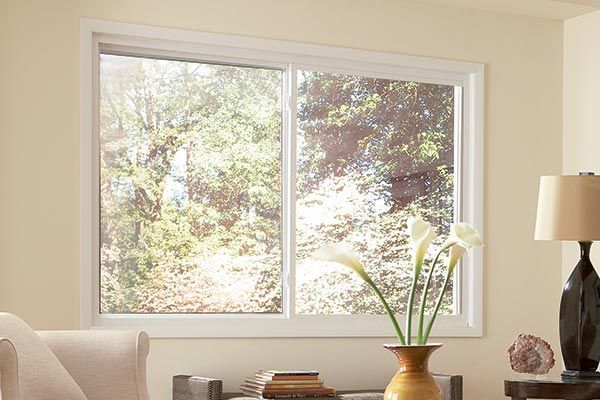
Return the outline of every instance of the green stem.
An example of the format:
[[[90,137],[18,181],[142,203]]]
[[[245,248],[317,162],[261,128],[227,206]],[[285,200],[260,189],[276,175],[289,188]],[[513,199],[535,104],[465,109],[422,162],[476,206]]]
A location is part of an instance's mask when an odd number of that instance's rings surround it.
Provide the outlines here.
[[[414,294],[420,273],[422,263],[421,265],[418,261],[415,262],[413,279],[409,295],[407,307],[406,332],[406,340],[408,345],[411,345],[412,315],[414,300]]]
[[[454,270],[450,270],[446,275],[440,294],[439,294],[435,308],[430,320],[429,321],[425,332],[424,339],[425,344],[430,336],[430,333],[440,307],[448,284],[453,271]]]
[[[400,327],[395,317],[393,312],[389,306],[383,295],[372,280],[368,279],[366,281],[371,287],[375,293],[381,301],[393,325],[396,332],[396,335],[401,345],[405,345],[406,344],[404,336]]]
[[[426,301],[431,280],[437,263],[441,254],[453,245],[453,243],[450,243],[440,249],[436,255],[430,269],[424,286],[420,304],[418,324],[417,339],[417,344],[422,345],[426,343],[423,339],[423,332],[424,316]]]
[[[439,259],[443,252],[447,250],[455,244],[454,242],[447,244],[440,249],[433,260],[433,264],[432,264],[427,275],[427,279],[423,288],[423,293],[421,296],[421,305],[419,308],[419,325],[417,329],[417,344],[425,344],[426,342],[423,336],[423,324],[425,317],[425,305],[427,302],[427,295],[429,291],[429,286],[431,283],[431,279],[436,266]]]

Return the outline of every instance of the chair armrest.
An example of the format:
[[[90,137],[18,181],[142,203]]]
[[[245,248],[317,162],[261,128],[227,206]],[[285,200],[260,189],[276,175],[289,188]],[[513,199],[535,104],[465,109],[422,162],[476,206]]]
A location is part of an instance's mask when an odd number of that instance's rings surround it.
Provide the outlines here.
[[[18,373],[18,362],[16,349],[9,339],[0,337],[0,398],[3,400],[19,400]]]
[[[172,383],[172,400],[223,400],[222,381],[218,379],[197,376],[185,375],[173,376]]]
[[[147,334],[143,332],[119,331],[43,331],[37,333],[50,348],[80,387],[89,400],[149,400],[146,379],[146,360],[149,350],[149,339]]]
[[[463,379],[462,375],[450,374],[436,373],[432,373],[433,377],[440,386],[444,394],[444,400],[463,400]]]

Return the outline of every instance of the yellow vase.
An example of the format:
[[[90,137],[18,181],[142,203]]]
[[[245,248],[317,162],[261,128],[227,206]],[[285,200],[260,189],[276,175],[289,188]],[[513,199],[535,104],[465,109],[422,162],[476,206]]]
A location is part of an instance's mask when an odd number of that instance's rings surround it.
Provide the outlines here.
[[[431,355],[434,351],[441,347],[441,344],[429,344],[427,345],[412,346],[392,345],[384,345],[385,348],[391,351],[397,356],[399,364],[398,371],[387,387],[384,396],[384,400],[442,400],[442,390],[428,370],[428,362]]]

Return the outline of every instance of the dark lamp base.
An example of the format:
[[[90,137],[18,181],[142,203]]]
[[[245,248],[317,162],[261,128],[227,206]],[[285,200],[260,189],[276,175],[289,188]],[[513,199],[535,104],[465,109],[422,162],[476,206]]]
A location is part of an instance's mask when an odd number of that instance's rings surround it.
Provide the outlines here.
[[[600,363],[600,279],[591,262],[589,255],[592,242],[579,242],[581,250],[581,258],[565,285],[561,299],[559,325],[561,350],[566,371],[562,373],[563,379],[600,380],[600,373],[596,372]]]
[[[564,370],[561,374],[561,378],[564,380],[600,380],[600,372],[596,371],[584,371]]]

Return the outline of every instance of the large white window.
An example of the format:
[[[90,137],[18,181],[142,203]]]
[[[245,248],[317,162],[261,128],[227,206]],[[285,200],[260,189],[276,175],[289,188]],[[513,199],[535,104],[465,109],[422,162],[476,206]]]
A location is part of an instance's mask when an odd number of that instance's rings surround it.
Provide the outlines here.
[[[81,319],[83,327],[138,327],[157,337],[324,336],[393,336],[381,306],[363,283],[344,269],[316,261],[309,256],[322,245],[343,240],[353,245],[399,316],[403,316],[410,279],[409,247],[403,232],[408,215],[420,214],[444,232],[458,218],[482,228],[482,137],[483,67],[477,64],[402,56],[391,54],[84,20],[81,45],[82,115],[81,159],[82,223]],[[462,264],[449,291],[435,336],[481,336],[481,253],[477,249]]]

